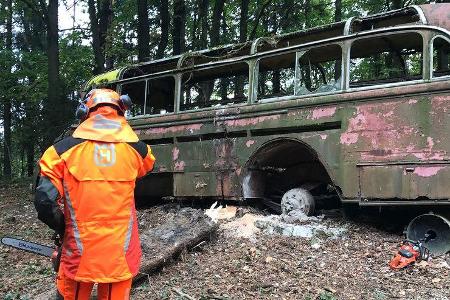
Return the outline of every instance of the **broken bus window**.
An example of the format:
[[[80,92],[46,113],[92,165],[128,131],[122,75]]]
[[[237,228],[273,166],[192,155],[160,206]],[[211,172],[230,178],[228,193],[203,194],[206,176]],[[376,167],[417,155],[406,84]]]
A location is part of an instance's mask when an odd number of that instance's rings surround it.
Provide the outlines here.
[[[438,77],[450,75],[450,65],[449,67],[450,59],[450,43],[446,40],[442,38],[438,37],[433,40],[433,77]]]
[[[421,34],[412,32],[392,35],[386,35],[370,38],[364,38],[353,42],[351,50],[350,71],[350,87],[360,87],[422,79],[422,49],[423,47]]]
[[[246,102],[248,97],[249,69],[247,63],[239,63],[237,64],[227,65],[217,68],[213,68],[188,72],[183,74],[182,83],[182,93],[180,101],[180,110],[182,111],[210,107],[219,107],[225,105],[241,103]]]
[[[172,76],[145,80],[121,84],[121,94],[128,94],[131,98],[133,102],[133,105],[129,111],[128,117],[132,117],[140,115],[154,115],[170,113],[174,111],[174,100],[175,80]]]

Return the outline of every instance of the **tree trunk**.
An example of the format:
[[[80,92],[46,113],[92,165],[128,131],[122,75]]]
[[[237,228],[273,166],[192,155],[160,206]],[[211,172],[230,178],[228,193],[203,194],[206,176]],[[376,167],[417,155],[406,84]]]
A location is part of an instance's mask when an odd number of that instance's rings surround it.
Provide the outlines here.
[[[225,0],[216,0],[214,6],[212,20],[210,36],[212,46],[217,46],[220,42],[220,28],[222,17],[224,5]]]
[[[168,44],[169,34],[169,11],[168,0],[160,0],[159,12],[160,16],[160,22],[161,34],[157,52],[156,57],[157,58],[162,58],[166,49]]]
[[[150,54],[149,47],[150,42],[149,27],[147,0],[137,0],[138,14],[138,28],[137,32],[138,36],[138,59],[140,62],[148,60]]]
[[[248,16],[249,4],[249,0],[241,0],[240,7],[241,11],[240,16],[239,31],[240,33],[239,38],[239,42],[244,42],[247,40],[248,28]]]
[[[113,13],[112,4],[112,0],[98,0],[98,16],[99,34],[100,48],[102,52],[103,58],[106,63],[106,68],[110,70],[113,66],[112,63],[112,59],[108,53],[111,47],[110,42],[107,38],[108,34],[108,30],[111,25]]]
[[[202,3],[200,9],[199,15],[199,19],[201,23],[201,48],[207,48],[208,42],[208,18],[209,0],[202,0]]]
[[[173,54],[176,55],[181,54],[185,49],[185,27],[186,9],[184,0],[174,0],[173,17],[173,31],[172,35],[173,39]]]
[[[3,155],[3,174],[6,179],[10,179],[12,174],[11,165],[12,156],[11,151],[11,99],[8,94],[3,96],[3,126],[4,132]],[[12,15],[13,9],[12,4],[12,0],[7,0],[7,6],[8,8],[6,22],[6,41],[5,46],[9,56],[12,56]],[[11,71],[11,66],[8,62],[6,66],[7,68],[6,70],[9,74]]]
[[[58,28],[58,0],[49,0],[47,11],[47,46],[48,68],[48,97],[47,101],[44,105],[44,117],[50,125],[51,124],[56,125],[56,130],[50,130],[50,126],[46,131],[46,136],[44,139],[44,146],[47,147],[51,145],[55,137],[59,134],[58,130],[62,130],[61,126],[57,126],[63,124],[63,116],[64,104],[61,98],[62,95],[61,90],[61,85],[59,74],[59,51]]]
[[[28,177],[32,177],[33,176],[35,164],[34,159],[34,149],[35,151],[34,143],[28,143],[26,146],[27,167],[27,175]]]
[[[305,6],[304,10],[305,20],[305,26],[306,28],[310,28],[311,27],[311,23],[310,19],[311,15],[311,5],[310,0],[305,0]]]
[[[99,26],[98,22],[96,5],[95,4],[95,0],[88,0],[88,9],[90,21],[90,26],[92,37],[92,44],[94,55],[94,68],[93,73],[98,74],[104,72],[105,68],[104,66],[105,62],[104,56],[101,47]]]

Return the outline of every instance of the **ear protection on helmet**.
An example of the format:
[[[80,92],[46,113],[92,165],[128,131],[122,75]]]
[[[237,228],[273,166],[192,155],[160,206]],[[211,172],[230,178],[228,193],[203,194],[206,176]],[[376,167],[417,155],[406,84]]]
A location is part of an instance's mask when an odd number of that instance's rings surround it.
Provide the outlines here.
[[[80,103],[77,108],[75,114],[76,118],[80,120],[84,120],[87,116],[89,112],[89,110],[88,106],[84,103]]]
[[[126,94],[125,95],[121,95],[119,99],[119,104],[123,107],[123,111],[128,110],[132,105],[132,101],[130,97]]]
[[[89,99],[95,91],[95,88],[85,95],[85,96],[77,108],[75,114],[77,119],[84,120],[88,116],[90,109],[88,105],[87,104]],[[113,104],[114,106],[118,106],[121,111],[124,112],[129,109],[132,105],[132,101],[130,97],[127,95],[121,95],[118,100],[117,103],[110,103],[108,104]]]

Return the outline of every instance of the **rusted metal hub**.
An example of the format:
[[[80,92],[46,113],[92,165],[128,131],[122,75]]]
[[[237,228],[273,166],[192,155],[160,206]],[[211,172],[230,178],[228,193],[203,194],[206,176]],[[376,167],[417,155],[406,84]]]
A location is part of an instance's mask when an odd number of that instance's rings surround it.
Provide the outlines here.
[[[430,235],[430,240],[423,244],[428,248],[432,254],[437,256],[442,255],[450,251],[450,221],[446,218],[440,215],[429,213],[431,214],[426,214],[420,215],[413,219],[409,224],[407,228],[406,235],[407,239],[417,241],[424,238],[426,235]]]
[[[287,215],[294,211],[300,211],[306,215],[310,216],[314,213],[315,209],[315,202],[313,197],[310,192],[304,189],[300,188],[295,188],[286,192],[283,196],[281,202],[282,214]]]

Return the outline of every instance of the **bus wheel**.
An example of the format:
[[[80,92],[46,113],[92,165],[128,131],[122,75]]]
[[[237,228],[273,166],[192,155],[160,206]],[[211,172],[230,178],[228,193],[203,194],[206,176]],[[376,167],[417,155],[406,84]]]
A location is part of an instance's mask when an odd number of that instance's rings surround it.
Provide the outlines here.
[[[310,216],[314,214],[315,210],[315,202],[314,198],[308,190],[300,188],[295,188],[287,191],[283,196],[281,202],[281,206],[282,214],[288,214],[292,211],[299,210],[305,214],[305,215]]]

